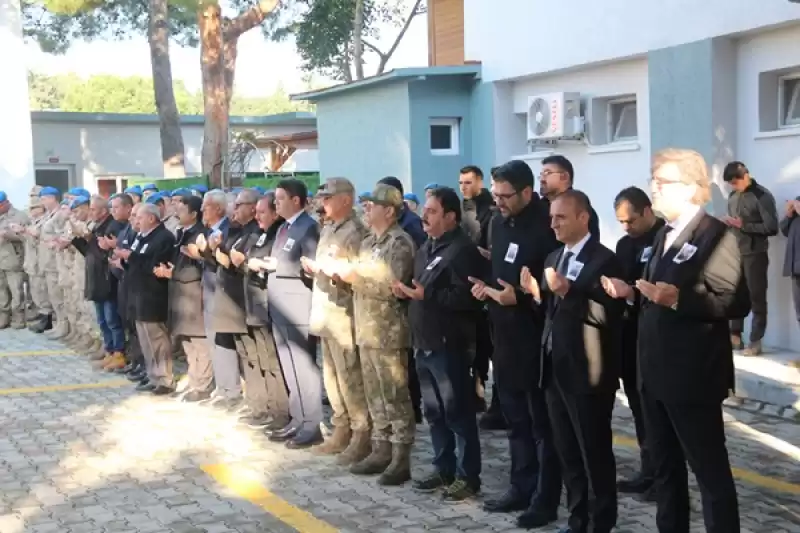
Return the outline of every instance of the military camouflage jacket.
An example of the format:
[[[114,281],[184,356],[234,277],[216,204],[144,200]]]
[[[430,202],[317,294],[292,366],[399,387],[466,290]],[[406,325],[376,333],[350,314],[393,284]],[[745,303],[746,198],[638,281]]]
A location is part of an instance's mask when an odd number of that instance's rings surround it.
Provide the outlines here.
[[[58,272],[57,257],[57,249],[49,247],[48,243],[60,237],[62,234],[66,219],[59,215],[59,208],[43,216],[45,219],[41,226],[39,237],[39,272]]]
[[[27,214],[12,207],[5,213],[0,215],[0,270],[13,271],[19,271],[23,269],[24,253],[24,245],[22,240],[22,236],[17,234],[11,230],[11,225],[16,224],[23,226],[28,225],[28,218]]]
[[[38,262],[39,252],[39,238],[26,234],[24,237],[24,270],[29,276],[33,276],[39,274],[39,266]],[[46,219],[45,215],[30,219],[28,227],[40,232],[43,224]]]
[[[346,348],[352,348],[354,343],[353,332],[353,295],[351,286],[341,281],[336,281],[322,273],[315,274],[310,323],[311,332],[316,335],[333,339]],[[353,263],[357,261],[362,241],[368,232],[354,212],[350,217],[339,223],[329,223],[323,226],[317,247],[316,262],[322,264],[327,261],[344,260]]]
[[[402,349],[410,346],[410,331],[407,316],[407,306],[403,301],[395,297],[391,289],[391,280],[398,280],[410,285],[413,272],[413,263],[415,246],[411,238],[399,225],[395,224],[381,236],[371,233],[362,243],[356,268],[356,277],[353,284],[356,339],[357,345],[370,348]]]

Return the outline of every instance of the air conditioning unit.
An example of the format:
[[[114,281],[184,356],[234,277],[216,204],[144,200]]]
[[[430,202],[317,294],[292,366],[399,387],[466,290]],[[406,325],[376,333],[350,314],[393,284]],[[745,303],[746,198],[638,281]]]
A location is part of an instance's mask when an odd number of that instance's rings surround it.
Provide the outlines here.
[[[583,120],[580,113],[580,93],[562,92],[528,97],[527,129],[528,141],[551,140],[562,138],[575,138],[583,134]]]

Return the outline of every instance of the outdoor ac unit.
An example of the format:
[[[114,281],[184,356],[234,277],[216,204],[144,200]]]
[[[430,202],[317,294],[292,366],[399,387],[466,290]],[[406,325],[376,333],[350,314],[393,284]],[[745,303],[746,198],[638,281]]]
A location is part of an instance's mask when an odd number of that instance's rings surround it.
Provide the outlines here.
[[[583,121],[580,114],[580,94],[562,92],[528,97],[527,129],[528,141],[549,140],[564,138],[573,138],[583,133]]]

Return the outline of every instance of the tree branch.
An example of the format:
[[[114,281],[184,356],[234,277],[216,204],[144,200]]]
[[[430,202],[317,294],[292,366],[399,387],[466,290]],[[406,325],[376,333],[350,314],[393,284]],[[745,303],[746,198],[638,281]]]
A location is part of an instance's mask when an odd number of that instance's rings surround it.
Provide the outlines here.
[[[232,19],[228,20],[224,32],[224,39],[227,40],[237,39],[240,35],[261,24],[267,15],[274,10],[277,5],[277,0],[262,0],[256,5]]]
[[[386,54],[375,45],[369,41],[365,40],[361,41],[365,47],[370,49],[374,52],[380,57],[383,58]]]
[[[395,39],[392,45],[386,53],[382,55],[376,74],[382,74],[384,71],[388,62],[395,52],[416,15],[419,14],[419,9],[422,3],[422,0],[416,0],[410,12]]]

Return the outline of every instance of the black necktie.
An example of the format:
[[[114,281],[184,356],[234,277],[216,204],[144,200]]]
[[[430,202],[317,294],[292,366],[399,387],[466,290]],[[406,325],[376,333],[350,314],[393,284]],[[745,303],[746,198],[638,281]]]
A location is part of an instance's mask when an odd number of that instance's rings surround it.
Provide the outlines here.
[[[558,269],[558,273],[566,277],[569,270],[570,259],[575,255],[572,252],[566,251],[563,255],[561,263]]]

